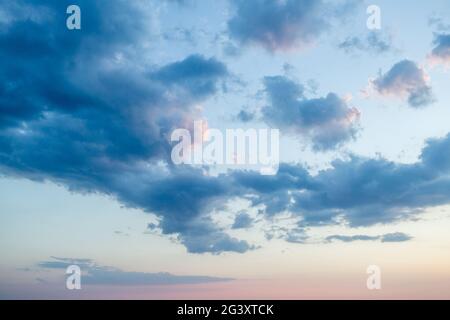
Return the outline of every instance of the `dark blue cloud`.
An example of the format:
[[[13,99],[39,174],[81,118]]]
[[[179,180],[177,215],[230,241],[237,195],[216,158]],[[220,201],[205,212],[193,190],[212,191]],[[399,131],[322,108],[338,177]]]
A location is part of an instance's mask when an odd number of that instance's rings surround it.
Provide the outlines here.
[[[400,164],[380,158],[370,159],[353,156],[348,160],[337,160],[333,162],[331,168],[324,170],[313,176],[300,166],[282,164],[277,175],[269,177],[262,176],[258,177],[251,173],[232,173],[239,186],[246,188],[246,193],[254,206],[264,205],[269,215],[285,212],[290,212],[301,219],[300,226],[313,226],[338,223],[342,221],[353,227],[374,225],[380,223],[388,223],[415,216],[426,208],[450,203],[450,158],[450,134],[443,138],[429,140],[421,155],[419,162],[412,164]]]
[[[232,226],[232,229],[242,229],[251,227],[253,223],[253,220],[251,216],[244,212],[240,212],[236,217]]]
[[[274,176],[261,176],[257,172],[245,171],[236,171],[217,177],[207,177],[190,168],[176,169],[184,171],[171,172],[169,176],[158,171],[148,172],[135,168],[135,174],[129,170],[117,173],[109,173],[110,177],[103,191],[100,184],[96,189],[116,195],[123,203],[155,213],[162,217],[161,225],[151,227],[157,227],[167,234],[179,234],[179,239],[192,253],[213,252],[217,253],[227,251],[244,252],[253,248],[244,241],[231,238],[225,231],[217,228],[205,214],[218,207],[231,198],[239,196],[247,196],[254,206],[264,206],[266,214],[272,215],[288,211],[300,218],[300,226],[310,226],[337,223],[336,217],[352,226],[368,226],[380,223],[386,223],[413,216],[427,207],[450,203],[450,196],[449,162],[447,158],[450,148],[450,135],[444,138],[429,140],[421,155],[421,161],[414,164],[399,164],[380,159],[369,159],[353,157],[349,160],[334,162],[331,168],[320,172],[312,177],[306,169],[298,165],[281,164],[278,174]],[[304,242],[307,238],[301,230],[296,233],[289,232],[284,239],[293,242]],[[388,242],[396,238],[388,236],[383,241]]]
[[[257,248],[253,245],[249,245],[246,241],[230,237],[227,233],[217,229],[215,225],[212,221],[208,221],[205,223],[198,223],[190,225],[188,229],[180,235],[180,240],[188,249],[191,253],[201,253],[210,252],[216,254],[224,252],[232,252],[243,253]]]
[[[245,123],[248,122],[249,122],[255,119],[255,115],[254,113],[243,110],[242,110],[237,114],[236,118],[240,121]]]
[[[316,178],[322,185],[318,192],[308,192],[295,196],[297,205],[294,210],[314,212],[333,211],[335,216],[341,215],[353,226],[370,225],[389,222],[415,214],[417,210],[423,207],[446,203],[448,199],[444,194],[447,190],[446,182],[433,175],[434,168],[427,167],[422,164],[408,165],[401,165],[389,162],[382,159],[374,160],[354,158],[347,162],[339,161],[335,162],[332,169],[321,172]]]
[[[187,284],[192,284],[233,281],[229,278],[224,278],[204,276],[180,276],[167,273],[157,273],[135,272],[124,271],[116,268],[98,265],[93,260],[62,258],[52,257],[53,260],[39,262],[36,266],[46,269],[66,269],[71,265],[78,265],[83,273],[81,280],[83,284],[92,285],[110,285],[125,286],[148,285],[164,285]]]
[[[402,60],[394,65],[386,74],[382,74],[372,82],[376,91],[383,95],[391,95],[401,97],[406,97],[408,102],[411,107],[420,107],[427,106],[435,101],[431,86],[428,83],[427,76],[424,70],[418,66],[415,62],[408,60]]]
[[[310,99],[306,98],[304,94],[305,90],[303,86],[283,76],[275,76],[264,78],[265,88],[268,98],[270,104],[262,109],[263,117],[266,122],[277,128],[284,131],[301,134],[312,140],[314,150],[326,150],[333,149],[353,139],[357,132],[357,124],[359,117],[359,111],[355,108],[349,107],[346,101],[343,100],[334,93],[329,93],[326,97]]]
[[[448,64],[450,63],[450,34],[446,33],[435,34],[434,45],[436,46],[434,47],[430,56],[432,60],[433,61],[437,63]]]
[[[192,193],[183,192],[183,199],[177,199],[177,204],[171,204],[163,195],[179,188],[171,187],[154,189],[161,193],[154,197],[150,196],[153,192],[144,190],[142,202],[133,199],[134,203],[150,210],[158,209],[165,218],[160,226],[168,233],[177,232],[188,236],[186,240],[180,239],[193,252],[205,251],[204,242],[217,249],[223,248],[222,236],[224,231],[211,228],[211,221],[206,219],[196,223],[197,227],[189,224],[200,216],[199,212],[205,213],[220,206],[229,199],[239,197],[247,198],[254,208],[264,208],[264,213],[270,217],[277,214],[288,212],[300,219],[299,227],[344,223],[352,227],[369,226],[381,223],[388,223],[416,216],[426,208],[450,203],[450,156],[450,134],[444,138],[428,140],[417,163],[409,164],[400,164],[380,158],[370,159],[354,156],[347,160],[336,160],[330,168],[312,176],[302,165],[281,164],[278,173],[273,176],[264,176],[252,171],[235,171],[216,177],[206,177],[186,169],[192,176],[186,182],[190,181],[194,187]],[[295,242],[304,242],[307,237],[302,230],[296,233],[288,232],[283,238]],[[251,249],[250,245],[231,240],[226,244],[235,251]],[[181,215],[172,214],[183,209],[188,217],[193,217],[184,222]],[[190,204],[191,211],[182,205],[184,199]],[[183,175],[178,173],[171,184],[179,180]],[[169,181],[165,178],[163,186]],[[385,243],[391,238],[386,237]]]
[[[158,174],[156,170],[152,172],[147,172],[137,169],[135,173],[128,172],[128,176],[123,177],[131,182],[121,181],[108,181],[107,185],[110,192],[114,192],[121,202],[125,203],[131,207],[138,207],[146,211],[157,214],[163,218],[158,226],[163,234],[177,234],[180,242],[185,245],[189,252],[196,253],[210,252],[215,253],[230,251],[242,253],[254,248],[245,241],[232,238],[214,224],[208,216],[209,211],[225,202],[229,198],[237,195],[239,190],[233,186],[228,176],[210,177],[203,175],[202,171],[197,169],[179,167],[173,168],[170,174]]]
[[[224,78],[228,73],[225,65],[213,58],[207,60],[199,55],[192,55],[182,61],[165,66],[151,74],[151,78],[156,79],[161,82],[171,86],[178,85],[185,89],[189,90],[189,93],[198,99],[215,93],[217,79]]]
[[[197,117],[196,105],[215,94],[220,81],[225,80],[228,75],[225,65],[215,59],[196,55],[158,67],[145,61],[150,54],[144,45],[151,40],[152,8],[144,2],[115,1],[106,5],[92,1],[78,1],[82,14],[82,30],[69,31],[65,26],[66,12],[69,1],[55,1],[19,2],[4,4],[4,16],[14,18],[2,20],[0,31],[0,93],[0,168],[3,173],[40,180],[49,179],[68,186],[71,190],[100,192],[114,196],[127,205],[161,215],[163,233],[175,233],[191,252],[245,251],[251,247],[245,242],[229,237],[206,219],[201,218],[211,201],[227,195],[228,191],[219,181],[203,177],[200,172],[178,170],[171,172],[169,155],[171,146],[168,135],[174,128],[183,127]],[[159,160],[168,163],[167,168],[154,167]]]
[[[420,157],[423,164],[431,173],[435,174],[444,174],[450,171],[450,133],[444,138],[440,138],[428,139],[427,143],[422,152]]]

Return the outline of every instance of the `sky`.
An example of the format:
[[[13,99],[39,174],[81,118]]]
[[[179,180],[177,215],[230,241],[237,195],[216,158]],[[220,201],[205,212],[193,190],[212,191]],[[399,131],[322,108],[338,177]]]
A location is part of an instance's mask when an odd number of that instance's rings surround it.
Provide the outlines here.
[[[412,1],[238,0],[96,0],[0,0],[0,299],[450,299],[450,93],[448,89],[450,60],[450,8],[447,0]],[[229,129],[276,129],[280,131],[279,166],[275,175],[265,175],[251,167],[173,164],[171,132],[182,127],[192,133],[195,120],[224,132]],[[81,290],[68,290],[66,268],[72,264],[81,268]],[[67,28],[68,6],[75,4],[80,10],[80,29]],[[369,265],[379,267],[381,287],[371,291],[367,285]],[[379,10],[377,29],[367,21],[374,18],[373,5]]]

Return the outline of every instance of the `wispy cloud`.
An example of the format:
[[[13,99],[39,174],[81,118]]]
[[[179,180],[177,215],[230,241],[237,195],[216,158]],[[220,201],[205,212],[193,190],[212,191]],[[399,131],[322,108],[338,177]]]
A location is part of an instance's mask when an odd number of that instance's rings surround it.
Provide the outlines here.
[[[334,235],[328,236],[325,240],[326,242],[339,241],[345,242],[364,241],[370,241],[393,242],[404,242],[412,239],[412,237],[408,235],[403,233],[398,232],[396,233],[392,233],[380,235],[373,236],[365,235],[354,235],[350,236],[346,235]]]
[[[83,284],[92,285],[112,285],[125,286],[148,285],[163,285],[186,284],[193,284],[219,282],[232,281],[232,278],[226,278],[203,276],[175,275],[168,273],[157,273],[135,272],[125,271],[115,268],[96,264],[93,260],[87,259],[76,259],[52,257],[52,260],[39,262],[36,266],[46,269],[65,269],[71,265],[78,265],[83,273],[82,279]]]
[[[360,52],[364,52],[378,54],[385,53],[393,50],[392,37],[391,35],[380,33],[382,32],[370,32],[364,36],[354,36],[348,37],[338,45],[338,48],[343,50],[348,53]]]

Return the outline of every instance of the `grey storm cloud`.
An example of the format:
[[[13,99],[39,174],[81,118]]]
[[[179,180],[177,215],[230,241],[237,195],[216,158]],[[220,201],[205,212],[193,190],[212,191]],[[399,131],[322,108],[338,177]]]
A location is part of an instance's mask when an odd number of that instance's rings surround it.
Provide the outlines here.
[[[232,281],[232,278],[225,278],[205,276],[195,276],[185,275],[181,276],[168,273],[158,273],[136,272],[125,271],[111,267],[98,265],[95,261],[88,259],[78,259],[51,257],[51,260],[38,262],[37,266],[44,269],[60,269],[64,270],[71,265],[78,265],[83,273],[82,278],[83,284],[92,285],[110,285],[125,286],[148,285],[165,285],[188,284],[194,284]]]
[[[406,96],[408,104],[412,107],[421,107],[429,105],[435,101],[431,86],[428,83],[426,72],[414,62],[410,60],[402,60],[394,65],[387,73],[378,75],[380,76],[372,81],[372,83],[377,92],[383,95],[391,95],[400,97],[404,97]]]
[[[442,33],[440,34],[436,34],[435,37],[434,42],[433,42],[435,46],[432,51],[430,56],[432,60],[433,61],[437,63],[448,64],[450,63],[450,34]]]
[[[412,239],[412,237],[403,233],[397,232],[395,233],[390,233],[376,236],[362,235],[355,235],[351,236],[343,235],[335,235],[329,236],[324,240],[327,242],[331,242],[336,240],[344,242],[365,241],[370,241],[393,242],[404,242]]]
[[[231,0],[232,6],[234,13],[228,22],[228,31],[231,38],[243,44],[256,44],[270,51],[285,50],[306,46],[313,42],[326,30],[330,27],[330,21],[335,17],[337,13],[343,14],[350,10],[353,5],[353,1],[348,1],[338,6],[333,5],[320,0],[287,0],[283,1],[263,0]]]
[[[299,133],[311,139],[314,150],[326,150],[333,149],[345,143],[354,139],[358,129],[359,111],[355,108],[349,106],[346,101],[338,96],[334,93],[329,93],[326,97],[309,99],[305,97],[303,86],[283,76],[274,76],[264,78],[265,90],[270,104],[262,109],[263,119],[268,123],[284,131]]]

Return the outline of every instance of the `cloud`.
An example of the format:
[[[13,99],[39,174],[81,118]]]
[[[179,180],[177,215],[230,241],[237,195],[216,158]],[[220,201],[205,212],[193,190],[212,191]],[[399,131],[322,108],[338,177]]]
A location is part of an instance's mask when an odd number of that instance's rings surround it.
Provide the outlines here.
[[[193,96],[197,99],[201,99],[210,95],[216,92],[217,79],[224,78],[228,72],[225,65],[213,58],[207,59],[199,55],[191,55],[182,61],[169,64],[150,74],[151,78],[171,86],[177,86],[184,90],[187,90],[189,94]]]
[[[244,212],[240,212],[236,217],[232,226],[232,229],[242,229],[251,227],[253,223],[253,220],[251,216]]]
[[[371,241],[392,242],[404,242],[412,239],[412,237],[406,234],[397,232],[398,233],[393,233],[375,236],[361,235],[345,236],[347,235],[333,235],[326,238],[326,242],[331,242],[336,240],[344,242],[365,241]]]
[[[382,242],[401,242],[408,241],[412,239],[412,237],[408,235],[403,233],[398,232],[396,233],[392,233],[383,235],[381,239]]]
[[[189,252],[196,253],[210,252],[215,253],[230,251],[242,253],[254,248],[246,242],[233,238],[217,227],[213,221],[208,217],[208,213],[213,209],[238,194],[239,190],[233,187],[229,178],[223,175],[216,177],[205,176],[201,170],[188,167],[173,168],[169,175],[164,174],[161,178],[154,179],[153,173],[148,173],[149,176],[142,176],[143,172],[137,172],[137,176],[129,176],[130,180],[142,184],[141,188],[137,191],[135,187],[126,185],[122,188],[119,184],[117,192],[120,200],[130,206],[137,206],[149,212],[157,214],[163,218],[158,226],[164,234],[177,234],[179,241],[185,245]],[[115,184],[109,183],[110,188]]]
[[[379,77],[372,81],[373,86],[378,93],[382,95],[390,95],[400,97],[406,97],[410,106],[416,108],[426,106],[434,102],[434,98],[431,86],[428,83],[428,77],[424,70],[418,66],[415,62],[408,60],[402,60],[394,65],[388,72],[379,76]]]
[[[450,24],[446,23],[446,22],[442,15],[434,14],[428,18],[428,25],[431,26],[439,31],[449,31],[450,29]]]
[[[169,2],[170,4],[170,2],[184,5],[190,1],[191,0],[163,0]]]
[[[412,164],[400,164],[380,158],[370,159],[354,156],[347,160],[335,160],[329,169],[323,170],[313,176],[308,173],[306,169],[299,165],[281,164],[277,175],[270,177],[259,176],[251,172],[239,172],[233,173],[237,184],[245,188],[248,198],[255,207],[264,206],[266,213],[271,216],[281,213],[289,212],[300,219],[299,225],[303,227],[320,225],[345,224],[351,227],[370,226],[389,223],[414,217],[426,208],[450,203],[450,134],[445,137],[428,141],[421,154],[420,161]]]
[[[66,268],[72,265],[76,265],[80,267],[82,269],[87,269],[94,265],[94,261],[90,259],[77,259],[65,258],[50,256],[52,260],[46,261],[42,261],[37,264],[38,267],[48,269],[68,269]]]
[[[359,111],[355,108],[349,107],[346,101],[338,96],[334,93],[329,93],[326,97],[311,99],[307,99],[304,95],[305,90],[303,86],[283,76],[276,76],[272,77],[266,77],[264,81],[266,93],[270,104],[262,109],[263,119],[271,125],[286,131],[301,134],[311,139],[314,150],[327,150],[334,149],[340,146],[344,143],[354,139],[357,132],[357,125],[359,117]]]
[[[88,285],[110,285],[125,286],[148,285],[163,285],[186,284],[194,284],[231,281],[234,279],[228,278],[224,278],[204,276],[180,276],[167,273],[157,273],[135,272],[124,271],[116,268],[98,265],[92,260],[83,259],[84,262],[80,263],[80,259],[61,258],[52,257],[52,260],[39,262],[38,267],[46,269],[61,269],[65,270],[69,265],[78,265],[83,273],[82,278],[82,283]]]
[[[328,236],[326,239],[327,242],[331,242],[335,240],[341,241],[344,242],[363,241],[370,241],[379,240],[380,236],[357,235],[352,236],[338,235],[331,235],[333,236]]]
[[[255,115],[254,113],[243,110],[242,110],[237,114],[236,118],[240,121],[245,123],[248,122],[252,121],[255,117]]]
[[[287,231],[283,237],[282,238],[286,241],[290,243],[303,244],[307,242],[308,238],[307,234],[306,234],[304,229],[300,228],[294,228],[294,229]]]
[[[435,37],[434,42],[433,42],[435,46],[429,56],[430,60],[434,63],[438,64],[449,65],[450,63],[450,34],[446,34],[442,33],[443,34],[436,34]]]
[[[206,177],[195,171],[186,168],[186,172],[174,174],[173,180],[167,179],[151,188],[142,191],[142,201],[135,197],[132,204],[154,211],[164,218],[159,226],[166,234],[179,233],[181,242],[185,244],[191,252],[221,252],[229,250],[241,252],[255,248],[247,243],[224,236],[227,230],[217,229],[206,214],[221,206],[230,199],[237,198],[247,199],[252,207],[259,209],[269,218],[280,214],[289,213],[298,220],[298,232],[284,232],[282,238],[291,242],[304,242],[307,238],[304,232],[305,227],[344,224],[351,227],[370,226],[389,223],[414,217],[426,208],[450,203],[450,134],[445,137],[428,140],[417,163],[409,164],[396,163],[380,158],[373,159],[353,156],[346,160],[337,160],[332,163],[330,168],[311,175],[306,168],[300,165],[282,163],[277,174],[273,176],[263,176],[254,171],[233,171],[214,177]],[[251,223],[245,216],[245,224]],[[392,238],[385,236],[385,242]],[[183,211],[183,216],[176,213]],[[183,190],[182,194],[176,190]]]
[[[56,13],[66,11],[66,1],[37,1],[30,5],[22,1],[4,7],[6,15],[18,9],[24,16],[8,20],[0,30],[0,62],[0,168],[3,173],[38,180],[50,179],[75,191],[105,193],[113,196],[131,207],[138,207],[161,216],[163,234],[176,234],[191,252],[245,251],[251,247],[245,242],[232,238],[217,228],[203,216],[210,203],[226,195],[228,191],[220,182],[204,177],[201,172],[170,168],[170,154],[171,146],[168,135],[173,128],[186,127],[199,117],[198,104],[213,96],[228,74],[226,66],[215,59],[194,55],[160,66],[148,63],[146,57],[150,55],[145,46],[152,32],[152,8],[147,1],[116,1],[105,7],[91,1],[78,1],[83,14],[82,30],[70,31],[65,28],[65,15]]]
[[[342,49],[346,52],[349,53],[357,51],[361,51],[378,54],[384,53],[389,51],[393,49],[392,44],[392,38],[379,32],[369,32],[365,37],[361,37],[355,36],[346,38],[345,40],[338,45],[338,48]]]
[[[294,210],[314,212],[333,211],[335,216],[341,216],[352,226],[365,226],[380,223],[386,223],[412,216],[416,214],[426,207],[440,205],[448,203],[450,199],[445,193],[450,189],[449,168],[447,158],[449,149],[450,134],[444,138],[436,140],[430,140],[422,152],[421,161],[414,164],[399,164],[380,159],[366,159],[354,156],[348,161],[335,161],[331,169],[320,172],[314,180],[320,187],[315,190],[304,192],[295,196],[296,205]],[[304,222],[308,224],[307,216]]]
[[[159,224],[151,227],[175,238],[191,253],[245,252],[257,247],[230,235],[227,229],[216,225],[210,214],[230,200],[244,198],[268,216],[288,212],[300,219],[302,224],[311,226],[344,222],[351,226],[387,223],[412,216],[425,208],[450,202],[449,153],[450,137],[429,140],[418,163],[405,165],[381,159],[370,159],[354,156],[347,160],[335,161],[330,168],[313,176],[302,165],[282,164],[276,176],[263,176],[253,171],[234,171],[215,176],[207,176],[202,169],[172,165],[169,158],[171,145],[167,136],[173,128],[185,127],[201,116],[197,106],[215,95],[228,76],[226,65],[216,59],[195,54],[155,66],[147,60],[152,56],[146,45],[152,32],[152,9],[147,1],[115,1],[103,8],[93,1],[79,1],[83,14],[82,30],[70,31],[64,28],[66,16],[55,13],[64,12],[69,1],[5,2],[0,29],[0,93],[0,170],[2,174],[40,181],[50,180],[77,192],[94,192],[109,195],[123,204],[158,216]],[[267,77],[265,82],[269,105],[263,109],[264,119],[286,130],[307,135],[317,150],[331,149],[353,138],[358,112],[333,92],[322,98],[311,99],[305,98],[304,87],[284,77]],[[379,84],[390,87],[397,77],[394,72]],[[72,262],[54,258],[53,267]],[[301,241],[301,233],[287,240]],[[77,261],[89,265],[92,261]]]
[[[231,38],[244,45],[253,44],[260,46],[271,52],[275,51],[302,48],[311,44],[326,30],[330,27],[330,22],[338,13],[342,15],[352,7],[350,2],[337,6],[326,4],[320,0],[286,0],[282,1],[262,0],[230,0],[233,5],[234,13],[228,22],[228,31]]]

